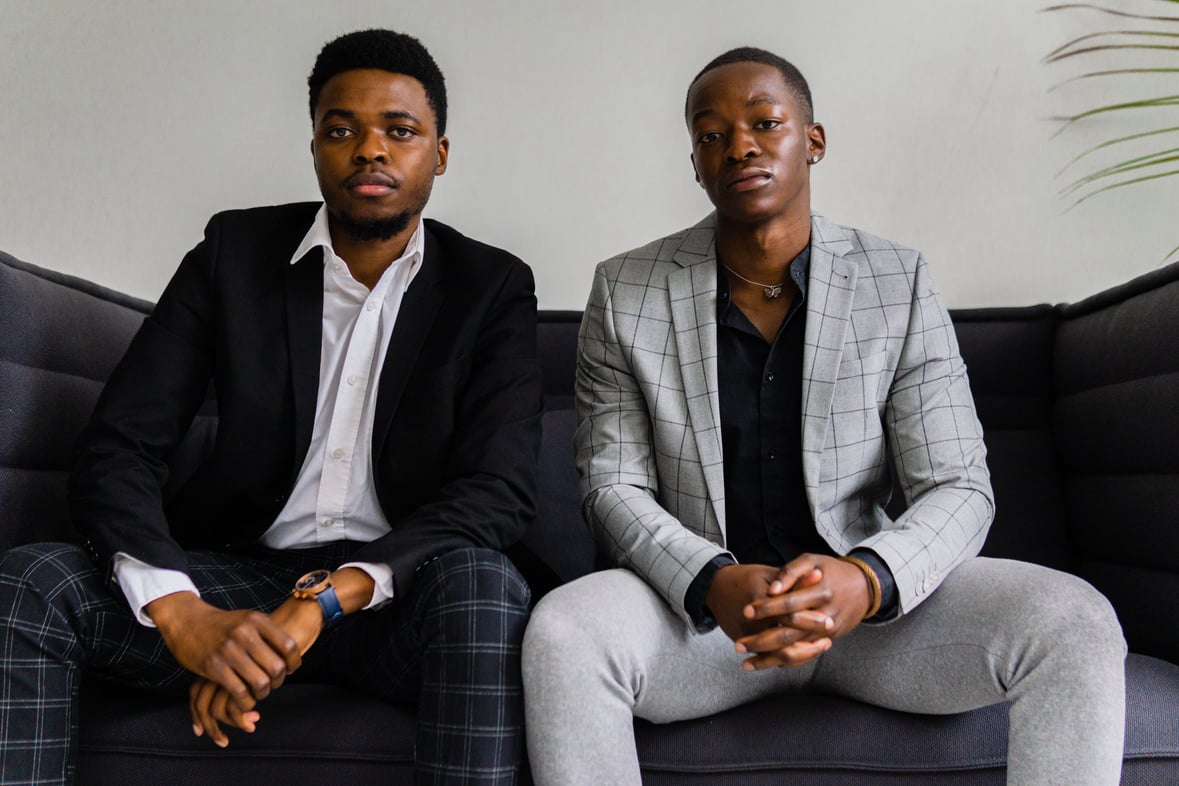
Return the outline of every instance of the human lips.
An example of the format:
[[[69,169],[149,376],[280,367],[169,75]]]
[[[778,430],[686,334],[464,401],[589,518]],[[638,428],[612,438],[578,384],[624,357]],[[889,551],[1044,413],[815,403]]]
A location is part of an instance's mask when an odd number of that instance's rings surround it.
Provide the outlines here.
[[[761,168],[750,167],[737,171],[725,181],[725,189],[733,191],[745,191],[757,189],[768,183],[772,177],[769,171]]]
[[[381,196],[391,192],[398,187],[397,181],[392,177],[381,172],[366,172],[357,173],[344,180],[344,186],[350,191],[361,196]]]

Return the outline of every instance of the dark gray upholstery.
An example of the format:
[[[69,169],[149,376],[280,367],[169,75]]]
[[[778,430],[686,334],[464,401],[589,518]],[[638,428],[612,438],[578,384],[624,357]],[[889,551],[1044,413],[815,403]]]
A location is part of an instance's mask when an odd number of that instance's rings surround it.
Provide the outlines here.
[[[1179,264],[1071,306],[957,311],[953,315],[986,435],[999,512],[983,553],[1029,560],[1079,573],[1095,583],[1115,604],[1130,641],[1125,784],[1179,783],[1179,537]],[[891,712],[835,697],[807,695],[771,698],[703,720],[659,726],[635,723],[646,781],[655,784],[769,784],[1002,783],[1007,709],[1002,705],[959,716],[930,717]],[[263,704],[258,733],[236,734],[226,752],[190,735],[186,706],[90,679],[84,688],[79,779],[83,784],[205,784],[240,778],[263,784],[331,777],[353,783],[411,783],[413,710],[323,685],[288,684]],[[74,538],[64,500],[72,440],[89,414],[101,386],[150,304],[0,255],[0,547],[37,540]],[[545,376],[545,433],[542,447],[540,517],[524,539],[536,591],[592,570],[593,546],[580,518],[570,440],[575,426],[572,391],[578,312],[544,312],[538,335]],[[212,398],[173,460],[172,487],[192,472],[217,424]]]

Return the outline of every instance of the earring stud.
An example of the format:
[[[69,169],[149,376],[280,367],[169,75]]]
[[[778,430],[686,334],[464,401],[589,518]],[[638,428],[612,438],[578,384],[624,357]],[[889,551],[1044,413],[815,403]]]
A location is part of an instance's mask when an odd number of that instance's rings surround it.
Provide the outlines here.
[[[814,163],[818,163],[820,159],[818,155],[812,157],[811,162]]]

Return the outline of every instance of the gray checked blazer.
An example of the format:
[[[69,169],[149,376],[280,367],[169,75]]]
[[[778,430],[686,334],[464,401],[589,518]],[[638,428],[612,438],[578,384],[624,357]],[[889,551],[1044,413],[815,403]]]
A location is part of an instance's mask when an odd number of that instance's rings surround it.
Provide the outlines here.
[[[894,573],[902,614],[912,610],[963,560],[978,554],[995,511],[982,435],[953,327],[920,253],[813,215],[812,225],[802,388],[802,452],[807,500],[818,531],[837,554],[862,546],[876,551]],[[599,548],[617,564],[645,578],[690,625],[683,599],[692,580],[711,559],[725,552],[725,503],[718,389],[715,218],[712,214],[697,225],[604,262],[597,267],[579,338],[576,390],[579,423],[575,441],[585,515]],[[909,507],[895,522],[883,510],[892,490],[887,455],[891,454]]]

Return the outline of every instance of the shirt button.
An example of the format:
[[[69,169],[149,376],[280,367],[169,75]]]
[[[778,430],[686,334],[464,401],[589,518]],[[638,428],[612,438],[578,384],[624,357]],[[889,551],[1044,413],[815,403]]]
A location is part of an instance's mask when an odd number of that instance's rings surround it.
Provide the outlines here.
[[[342,263],[338,262],[333,262],[332,267],[333,271],[340,272],[343,268]]]
[[[776,458],[776,452],[772,451],[770,451],[767,455],[768,459],[773,460],[777,459]]]
[[[328,527],[330,527],[333,523],[333,519],[329,518],[325,518],[323,521],[323,526]]]
[[[347,379],[347,384],[351,386],[356,384],[358,380],[355,375],[350,375]]]
[[[772,383],[775,379],[775,374],[772,372],[770,372],[766,374],[766,380]]]
[[[371,312],[372,311],[377,307],[375,302],[370,302],[366,304],[366,310]]]
[[[333,450],[331,454],[333,458],[338,459],[343,458],[344,454],[344,450],[339,448]]]

